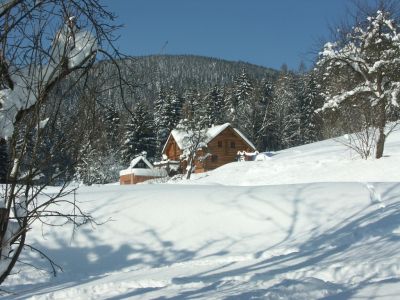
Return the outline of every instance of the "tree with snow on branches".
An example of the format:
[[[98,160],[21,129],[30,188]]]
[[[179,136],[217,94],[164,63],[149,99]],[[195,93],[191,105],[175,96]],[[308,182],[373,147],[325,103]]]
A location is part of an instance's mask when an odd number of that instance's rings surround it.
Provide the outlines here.
[[[389,115],[399,106],[398,97],[400,93],[400,75],[398,71],[400,67],[400,32],[399,27],[388,11],[378,10],[363,22],[356,25],[338,41],[325,44],[317,65],[324,73],[323,79],[326,86],[322,94],[325,100],[322,110],[333,109],[341,109],[342,105],[350,103],[361,103],[368,106],[373,112],[374,118],[372,124],[378,132],[375,149],[375,156],[378,160],[383,156],[385,140],[389,132],[385,131]]]

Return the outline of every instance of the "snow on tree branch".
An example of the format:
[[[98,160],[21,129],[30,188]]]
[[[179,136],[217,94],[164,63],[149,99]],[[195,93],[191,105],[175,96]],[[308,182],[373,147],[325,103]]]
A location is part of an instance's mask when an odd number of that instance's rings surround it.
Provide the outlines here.
[[[6,138],[11,136],[14,130],[14,125],[18,113],[33,106],[39,100],[40,94],[46,89],[42,88],[50,84],[59,77],[66,67],[68,72],[79,67],[87,61],[90,57],[95,55],[97,48],[97,43],[96,39],[90,32],[82,30],[78,30],[75,25],[71,25],[71,20],[69,19],[67,24],[58,32],[53,42],[53,46],[51,51],[48,65],[38,66],[29,66],[22,70],[15,70],[10,77],[13,83],[13,87],[0,90],[0,138]]]
[[[347,34],[345,43],[339,42],[327,42],[320,54],[320,59],[317,66],[325,69],[324,77],[332,77],[334,72],[344,72],[343,67],[345,66],[350,67],[352,71],[364,80],[356,82],[356,86],[349,91],[337,93],[337,92],[324,94],[327,103],[324,104],[323,109],[335,107],[355,94],[364,93],[373,93],[375,97],[367,97],[373,106],[382,98],[390,95],[390,104],[398,106],[399,85],[388,78],[390,71],[400,67],[400,35],[399,28],[386,12],[377,11],[376,15],[368,18],[368,25],[365,27],[359,26],[353,27],[353,30]]]
[[[337,108],[342,102],[355,95],[368,92],[371,92],[371,88],[369,86],[363,85],[362,86],[358,86],[355,88],[349,91],[344,92],[341,94],[336,95],[328,100],[327,100],[322,108],[322,110],[329,108]]]
[[[324,90],[320,95],[324,97],[325,102],[320,110],[333,109],[340,109],[342,104],[350,101],[374,113],[369,125],[379,129],[379,133],[376,144],[376,158],[382,157],[386,136],[385,129],[386,123],[390,118],[391,113],[399,106],[398,98],[400,94],[400,85],[398,71],[400,67],[400,29],[394,20],[390,18],[390,13],[379,10],[374,15],[367,18],[366,23],[361,23],[351,29],[340,41],[326,43],[322,51],[317,66],[323,74]]]

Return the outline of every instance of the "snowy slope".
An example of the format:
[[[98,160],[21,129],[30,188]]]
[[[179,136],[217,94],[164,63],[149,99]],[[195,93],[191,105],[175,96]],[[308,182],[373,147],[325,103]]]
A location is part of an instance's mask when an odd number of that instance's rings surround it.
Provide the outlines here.
[[[329,140],[292,148],[277,152],[260,155],[258,159],[263,161],[231,163],[206,174],[195,174],[191,183],[210,184],[246,185],[287,184],[317,182],[387,182],[400,181],[400,174],[398,170],[400,165],[400,131],[396,131],[388,136],[383,159],[378,160],[374,159],[363,160],[353,151],[342,144],[343,137],[333,140]]]
[[[105,224],[98,226],[82,226],[73,235],[70,227],[58,229],[36,227],[32,229],[29,242],[42,249],[65,269],[54,279],[50,274],[23,266],[24,271],[10,277],[2,288],[12,293],[2,297],[13,299],[216,299],[347,299],[396,299],[400,293],[400,182],[398,171],[400,136],[397,132],[388,142],[387,156],[381,160],[362,161],[350,156],[347,150],[330,141],[326,141],[279,152],[266,161],[250,163],[235,163],[196,178],[185,184],[144,184],[133,186],[110,185],[79,188],[77,198],[84,208]],[[45,268],[45,262],[27,252],[24,258]]]

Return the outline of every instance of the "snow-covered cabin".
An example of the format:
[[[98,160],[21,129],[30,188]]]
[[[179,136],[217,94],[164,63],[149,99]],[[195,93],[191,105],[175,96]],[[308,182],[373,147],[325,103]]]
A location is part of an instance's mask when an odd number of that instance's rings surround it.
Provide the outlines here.
[[[139,156],[131,161],[129,168],[124,170],[120,171],[120,185],[130,184],[134,184],[146,181],[146,180],[163,177],[167,176],[166,171],[162,169],[158,169],[154,168],[152,164],[143,156]]]
[[[242,133],[237,129],[233,127],[230,123],[224,123],[226,124],[211,127],[207,130],[204,144],[207,145],[200,150],[199,156],[207,157],[204,160],[196,162],[196,166],[195,173],[198,173],[212,170],[225,164],[236,161],[238,151],[254,152],[256,149],[252,142]],[[188,133],[183,130],[179,129],[174,129],[171,132],[163,148],[162,153],[166,160],[167,161],[180,161],[180,158],[183,152],[183,142]],[[180,170],[185,170],[186,166],[182,165]]]

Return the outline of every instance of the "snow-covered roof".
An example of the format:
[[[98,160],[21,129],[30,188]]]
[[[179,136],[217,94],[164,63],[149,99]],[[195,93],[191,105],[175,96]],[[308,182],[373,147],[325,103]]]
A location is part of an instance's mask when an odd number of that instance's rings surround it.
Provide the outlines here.
[[[232,127],[234,131],[250,146],[255,150],[256,149],[252,142],[249,141],[245,136],[245,135],[235,128],[233,128],[230,123],[225,123],[225,124],[214,126],[208,129],[206,133],[206,138],[205,143],[207,144],[216,137],[223,131],[228,127]],[[188,135],[187,131],[180,129],[176,129],[172,130],[168,139],[162,151],[163,153],[165,150],[166,146],[168,143],[168,141],[171,137],[172,136],[180,149],[183,149],[183,144],[184,138]]]
[[[120,176],[132,174],[139,176],[148,176],[161,177],[166,175],[164,171],[160,171],[160,169],[155,169],[151,163],[143,156],[138,156],[131,161],[129,168],[120,171]],[[135,168],[140,161],[142,161],[149,167],[147,168]]]
[[[136,165],[141,161],[142,161],[151,169],[153,169],[153,165],[143,156],[139,156],[135,158],[131,161],[130,166],[130,168],[135,168]]]
[[[224,123],[226,124],[215,126],[214,126],[208,129],[206,134],[207,136],[207,138],[205,142],[208,143],[217,136],[223,131],[227,128],[231,126],[231,124],[229,123]]]
[[[253,143],[249,140],[247,138],[242,132],[235,128],[233,128],[236,133],[250,146],[255,150],[256,150],[256,148]]]
[[[165,169],[154,168],[150,169],[136,168],[127,168],[129,169],[121,170],[120,172],[120,176],[126,175],[130,175],[132,174],[136,176],[140,176],[157,177],[163,177],[167,176],[167,173]]]

